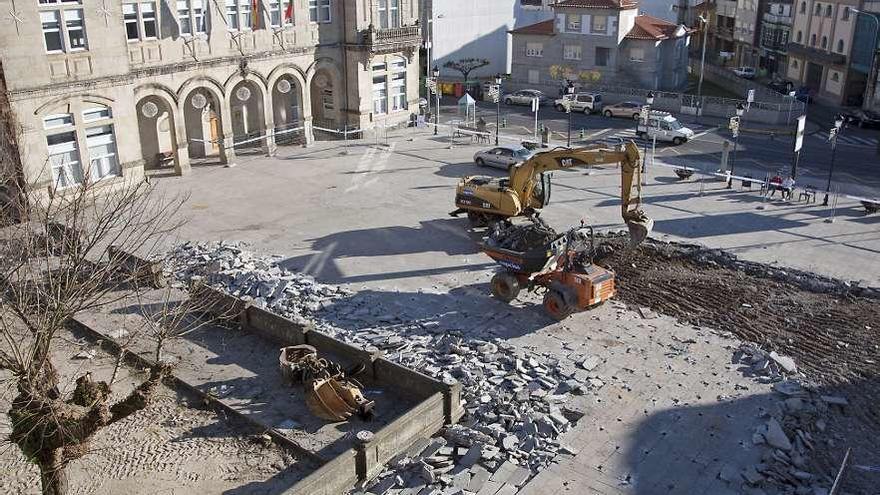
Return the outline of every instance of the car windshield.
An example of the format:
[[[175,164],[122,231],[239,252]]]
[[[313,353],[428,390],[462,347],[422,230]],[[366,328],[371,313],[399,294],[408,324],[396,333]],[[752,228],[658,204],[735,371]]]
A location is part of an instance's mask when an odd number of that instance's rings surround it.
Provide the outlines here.
[[[514,154],[518,157],[523,158],[528,158],[531,154],[531,152],[526,148],[522,148],[515,150]]]
[[[667,123],[669,129],[673,130],[677,130],[683,128],[682,124],[678,121],[674,119],[665,122]]]

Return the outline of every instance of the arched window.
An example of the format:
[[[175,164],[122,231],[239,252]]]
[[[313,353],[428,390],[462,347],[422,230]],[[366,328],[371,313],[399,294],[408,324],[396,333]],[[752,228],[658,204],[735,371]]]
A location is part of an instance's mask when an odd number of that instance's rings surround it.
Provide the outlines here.
[[[841,39],[839,39],[837,45],[837,52],[840,53],[844,53],[844,41]]]
[[[842,20],[844,21],[848,21],[850,17],[851,10],[849,6],[845,6],[842,12]]]
[[[838,72],[832,72],[831,76],[831,80],[835,82],[839,82],[840,77]]]
[[[53,183],[59,189],[82,184],[86,176],[92,182],[119,175],[119,169],[112,116],[112,110],[104,104],[88,101],[72,101],[64,107],[68,113],[46,115],[43,119]],[[85,158],[80,156],[78,136],[81,132],[87,147]],[[87,162],[85,168],[82,162]]]
[[[804,1],[802,1],[800,5],[800,13],[803,14],[806,12],[806,2]]]
[[[796,42],[798,43],[802,43],[802,37],[803,39],[802,33],[803,35],[802,31],[798,31],[796,37]]]
[[[797,69],[798,67],[798,61],[795,59],[793,59],[791,65],[791,66],[793,69]]]
[[[812,46],[816,46],[817,36],[816,34],[812,34],[810,40],[810,45]]]
[[[402,57],[390,57],[387,62],[380,60],[372,65],[373,79],[373,95],[374,113],[378,115],[390,112],[407,110],[407,59]]]
[[[821,48],[823,49],[827,49],[828,41],[828,40],[827,36],[823,36],[821,42]]]
[[[832,17],[833,13],[833,8],[830,4],[826,6],[826,14],[825,12],[826,17]]]
[[[821,4],[819,3],[818,2],[815,6],[815,10],[814,15],[821,15]]]

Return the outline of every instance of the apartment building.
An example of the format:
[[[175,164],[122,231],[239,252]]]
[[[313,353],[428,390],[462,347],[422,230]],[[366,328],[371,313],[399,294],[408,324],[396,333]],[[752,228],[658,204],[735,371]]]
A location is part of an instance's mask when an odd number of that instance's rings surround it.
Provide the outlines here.
[[[784,78],[787,70],[787,46],[789,41],[792,22],[792,0],[771,0],[765,4],[765,9],[762,15],[759,46],[760,50],[760,67],[766,70],[768,76]]]
[[[419,0],[0,0],[0,10],[10,13],[9,21],[0,26],[0,87],[6,90],[0,114],[15,120],[15,149],[24,179],[41,189],[74,187],[85,180],[114,182],[164,165],[184,175],[194,159],[232,163],[241,151],[274,154],[277,142],[296,136],[307,144],[313,140],[314,126],[368,128],[378,121],[388,124],[407,120],[418,105]]]
[[[553,6],[555,15],[553,19],[513,30],[513,59],[511,76],[515,84],[555,92],[566,79],[662,90],[678,90],[687,85],[688,44],[691,30],[686,27],[650,16],[638,14],[638,3],[632,0],[560,0]]]
[[[860,0],[837,0],[833,1],[811,0],[795,0],[791,41],[788,46],[788,61],[787,78],[797,84],[810,88],[814,97],[823,102],[834,105],[856,105],[861,103],[866,87],[866,79],[870,63],[853,64],[852,54],[857,21],[855,10],[860,7]]]

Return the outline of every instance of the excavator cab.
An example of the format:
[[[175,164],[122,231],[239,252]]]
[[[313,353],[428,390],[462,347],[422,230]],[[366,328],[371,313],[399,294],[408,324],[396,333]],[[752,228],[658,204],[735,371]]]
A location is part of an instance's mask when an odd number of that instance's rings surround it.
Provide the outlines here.
[[[550,202],[552,186],[552,173],[540,173],[540,179],[535,186],[533,193],[533,198],[536,205],[540,208],[546,207]]]

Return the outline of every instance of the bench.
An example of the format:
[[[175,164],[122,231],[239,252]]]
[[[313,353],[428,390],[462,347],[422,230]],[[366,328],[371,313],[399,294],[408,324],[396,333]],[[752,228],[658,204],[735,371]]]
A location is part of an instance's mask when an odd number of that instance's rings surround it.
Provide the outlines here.
[[[880,209],[880,202],[876,202],[872,201],[862,200],[861,203],[865,209],[867,214],[872,214],[877,213]]]
[[[694,171],[689,169],[683,168],[678,168],[674,170],[674,171],[677,176],[679,180],[685,180],[689,178],[693,175]]]
[[[454,137],[461,137],[467,135],[471,137],[472,142],[489,143],[489,134],[485,128],[481,128],[470,126],[460,125],[455,128]]]
[[[816,188],[809,186],[807,186],[800,192],[798,197],[798,201],[804,201],[807,203],[815,203],[816,199]]]

